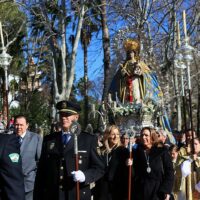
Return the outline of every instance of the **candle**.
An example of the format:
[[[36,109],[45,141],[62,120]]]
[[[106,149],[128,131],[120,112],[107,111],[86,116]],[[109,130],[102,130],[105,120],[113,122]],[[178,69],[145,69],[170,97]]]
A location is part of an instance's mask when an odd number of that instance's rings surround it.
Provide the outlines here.
[[[184,9],[183,14],[183,27],[184,31],[185,39],[187,39],[187,33],[186,20],[186,14]]]
[[[92,111],[92,116],[94,120],[95,118],[95,104],[92,104],[92,109],[91,107]]]
[[[117,106],[116,101],[113,101],[113,107],[115,110]]]
[[[95,112],[95,104],[92,104],[92,112]]]
[[[184,85],[184,73],[182,68],[181,73],[181,84],[182,96],[185,96]]]
[[[4,43],[3,34],[2,27],[2,23],[0,21],[0,31],[1,37],[2,47],[4,50]]]
[[[179,48],[181,45],[181,40],[180,33],[180,29],[179,20],[177,23],[177,43]]]
[[[109,92],[108,97],[108,102],[111,103],[112,101],[111,94]]]
[[[105,111],[105,105],[103,100],[102,105],[102,110]]]
[[[188,62],[187,65],[187,69],[188,83],[188,89],[191,90],[191,85],[190,72],[190,67]]]

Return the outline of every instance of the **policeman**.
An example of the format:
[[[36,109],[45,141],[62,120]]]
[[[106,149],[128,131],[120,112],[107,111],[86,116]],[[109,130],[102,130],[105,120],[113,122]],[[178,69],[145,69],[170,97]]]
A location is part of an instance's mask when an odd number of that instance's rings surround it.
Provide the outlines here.
[[[81,110],[79,105],[69,101],[62,101],[57,103],[56,108],[59,110],[61,127],[62,127],[62,131],[51,134],[44,137],[42,151],[37,173],[35,185],[34,198],[36,200],[75,200],[77,193],[76,186],[76,182],[79,182],[80,190],[79,192],[80,196],[80,200],[87,200],[91,199],[90,183],[94,182],[103,176],[104,172],[104,165],[102,161],[97,152],[97,138],[94,136],[85,132],[81,132],[78,136],[78,140],[79,170],[75,170],[74,142],[74,135],[69,131],[73,121],[77,121]]]
[[[1,134],[0,135],[0,200],[25,200],[24,181],[22,171],[22,167],[21,160],[19,152],[19,146],[17,137],[15,135]]]

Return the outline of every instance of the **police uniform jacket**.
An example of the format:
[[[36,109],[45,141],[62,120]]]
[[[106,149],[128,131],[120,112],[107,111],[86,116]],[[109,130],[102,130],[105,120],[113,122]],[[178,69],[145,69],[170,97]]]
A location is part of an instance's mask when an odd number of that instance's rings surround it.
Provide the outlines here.
[[[69,141],[66,146],[63,146],[62,141],[62,132],[58,132],[49,135],[44,138],[43,142],[43,146],[41,156],[38,167],[38,170],[36,178],[34,195],[34,199],[47,200],[58,200],[62,199],[71,200],[76,200],[76,184],[72,178],[71,172],[75,170],[74,142],[74,136],[72,135]],[[104,165],[100,157],[97,152],[97,138],[94,136],[87,133],[82,132],[78,137],[79,164],[79,169],[84,173],[85,177],[85,182],[80,183],[80,200],[89,200],[91,195],[90,192],[90,183],[94,182],[98,179],[103,176],[104,172]],[[63,192],[65,193],[64,198],[63,196]]]
[[[18,140],[15,135],[0,134],[0,200],[25,200],[24,183],[22,171],[22,166],[20,156]]]

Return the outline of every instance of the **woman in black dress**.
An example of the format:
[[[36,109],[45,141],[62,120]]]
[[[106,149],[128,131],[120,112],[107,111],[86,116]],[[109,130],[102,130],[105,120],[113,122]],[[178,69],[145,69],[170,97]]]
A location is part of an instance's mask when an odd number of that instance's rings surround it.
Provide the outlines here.
[[[174,178],[174,173],[173,166],[170,155],[166,147],[162,143],[158,143],[156,131],[153,129],[146,127],[142,129],[140,137],[142,143],[138,145],[137,149],[134,150],[133,155],[133,168],[134,172],[132,188],[132,200],[170,200],[170,195],[172,191]]]

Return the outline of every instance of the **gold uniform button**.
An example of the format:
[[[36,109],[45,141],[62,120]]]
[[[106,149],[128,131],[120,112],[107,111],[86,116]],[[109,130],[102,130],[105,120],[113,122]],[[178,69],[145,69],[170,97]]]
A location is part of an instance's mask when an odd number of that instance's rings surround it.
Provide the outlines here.
[[[60,169],[63,170],[63,167],[61,165]]]
[[[63,186],[61,185],[58,187],[61,189],[63,189]]]
[[[60,176],[60,179],[63,179],[63,176]]]

